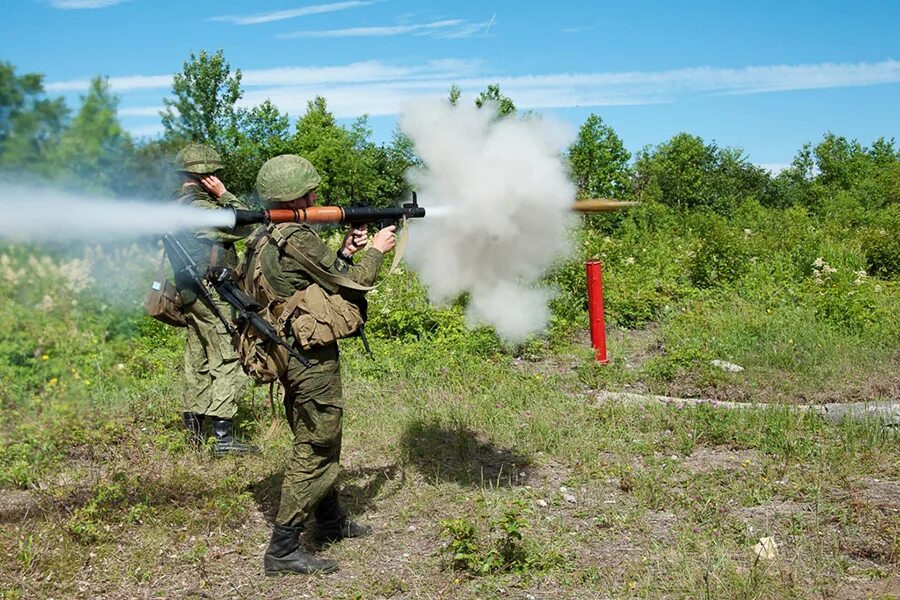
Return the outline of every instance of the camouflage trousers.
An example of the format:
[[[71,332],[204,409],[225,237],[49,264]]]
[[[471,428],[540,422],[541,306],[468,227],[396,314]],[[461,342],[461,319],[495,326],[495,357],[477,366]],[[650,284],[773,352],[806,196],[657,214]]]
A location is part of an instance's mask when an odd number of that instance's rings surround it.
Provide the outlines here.
[[[233,418],[237,410],[237,400],[245,381],[238,357],[232,346],[230,338],[221,322],[203,301],[198,300],[186,306],[184,310],[187,322],[187,340],[184,358],[184,372],[186,384],[183,399],[183,411],[227,419]],[[218,305],[223,314],[227,316],[231,309],[225,303]]]
[[[321,501],[336,485],[340,471],[343,405],[338,349],[336,343],[303,352],[312,365],[308,368],[304,367],[295,359],[291,358],[287,371],[280,379],[285,391],[285,403],[286,415],[294,436],[291,454],[286,466],[279,509],[276,519],[276,524],[293,527],[300,527]]]

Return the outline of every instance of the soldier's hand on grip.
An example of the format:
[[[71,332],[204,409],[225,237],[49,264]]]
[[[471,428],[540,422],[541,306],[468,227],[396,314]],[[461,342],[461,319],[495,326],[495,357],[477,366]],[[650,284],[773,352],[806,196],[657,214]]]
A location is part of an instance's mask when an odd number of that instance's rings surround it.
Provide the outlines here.
[[[365,224],[359,226],[353,227],[349,230],[345,237],[343,248],[345,255],[350,256],[365,247],[368,243],[368,234]]]
[[[378,231],[372,239],[372,247],[385,254],[393,249],[396,243],[396,235],[395,237],[396,226],[392,225]]]

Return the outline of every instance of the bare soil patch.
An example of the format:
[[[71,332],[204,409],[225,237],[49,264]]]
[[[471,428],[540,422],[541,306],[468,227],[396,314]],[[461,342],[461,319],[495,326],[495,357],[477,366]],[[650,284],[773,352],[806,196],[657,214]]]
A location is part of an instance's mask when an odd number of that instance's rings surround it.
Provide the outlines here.
[[[684,467],[695,474],[707,473],[718,469],[725,470],[736,470],[758,464],[759,460],[759,453],[753,449],[735,450],[722,447],[710,447],[702,446],[694,449],[691,455],[683,461]]]
[[[22,521],[42,512],[42,508],[38,499],[34,493],[28,490],[0,490],[0,523],[12,523]]]

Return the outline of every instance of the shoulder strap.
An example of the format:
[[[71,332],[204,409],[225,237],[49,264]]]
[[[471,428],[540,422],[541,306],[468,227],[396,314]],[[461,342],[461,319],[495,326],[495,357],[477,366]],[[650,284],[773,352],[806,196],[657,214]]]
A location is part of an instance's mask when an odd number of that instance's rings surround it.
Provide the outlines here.
[[[371,286],[364,286],[345,276],[334,274],[327,271],[301,251],[271,223],[266,227],[270,237],[281,250],[286,245],[295,250],[292,257],[297,259],[312,276],[318,280],[327,282],[336,287],[361,291],[369,291],[378,287],[381,283]],[[402,228],[395,247],[393,260],[387,276],[395,271],[401,260],[408,240],[408,231],[406,227]]]
[[[161,283],[166,280],[166,267],[167,257],[165,247],[161,254],[161,259],[160,264],[157,271],[155,280]]]

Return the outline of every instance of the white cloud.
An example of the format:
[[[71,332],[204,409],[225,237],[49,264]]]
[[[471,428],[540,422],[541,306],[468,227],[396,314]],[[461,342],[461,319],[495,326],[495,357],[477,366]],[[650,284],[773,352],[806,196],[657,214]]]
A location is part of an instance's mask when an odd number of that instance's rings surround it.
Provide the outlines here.
[[[316,85],[338,83],[349,84],[382,81],[394,81],[428,79],[448,79],[471,76],[477,72],[481,62],[469,60],[446,59],[429,61],[424,63],[402,66],[386,64],[379,61],[367,61],[328,67],[284,67],[269,69],[243,71],[242,83],[246,86]]]
[[[365,61],[336,66],[316,67],[282,67],[242,71],[242,84],[245,88],[257,86],[314,85],[325,83],[361,83],[377,81],[429,79],[434,78],[451,79],[470,76],[476,73],[480,65],[480,61],[449,59],[443,59],[408,65],[392,65],[377,61]],[[148,89],[170,89],[172,84],[172,75],[136,75],[123,77],[112,77],[108,79],[111,89],[117,93]],[[85,91],[91,86],[89,78],[48,83],[45,88],[50,92]]]
[[[286,67],[244,71],[245,104],[254,105],[269,97],[281,110],[296,116],[305,112],[307,101],[318,95],[324,96],[339,117],[397,114],[407,100],[422,96],[446,95],[451,83],[456,83],[467,96],[475,95],[494,82],[521,107],[538,109],[663,103],[701,96],[761,93],[778,91],[865,86],[900,82],[900,62],[891,60],[874,63],[828,63],[808,65],[754,66],[730,69],[704,67],[657,71],[566,73],[508,76],[486,74],[480,62],[464,60],[439,60],[415,64],[401,65],[370,61],[323,67]],[[171,87],[171,76],[137,76],[109,78],[112,89],[118,94],[143,89],[163,89]],[[89,80],[53,82],[46,87],[51,92],[86,90]],[[136,107],[132,116],[149,116],[157,107]]]
[[[154,123],[150,124],[126,127],[131,135],[134,137],[155,137],[163,133],[163,128],[161,123]]]
[[[172,83],[172,75],[157,75],[151,76],[139,75],[120,77],[111,77],[107,79],[112,90],[117,93],[145,89],[157,89],[170,88]],[[90,85],[90,79],[82,79],[48,83],[44,88],[49,92],[83,91],[88,89]]]
[[[143,106],[124,108],[120,108],[117,112],[120,117],[130,117],[153,116],[158,116],[166,108],[158,104],[158,106]]]
[[[228,22],[240,25],[254,25],[318,14],[328,13],[366,6],[374,3],[373,1],[359,0],[350,0],[341,2],[301,7],[293,9],[248,15],[228,15],[212,17],[208,20]]]
[[[443,38],[452,38],[467,37],[484,29],[487,24],[481,23],[471,23],[458,19],[450,19],[427,23],[415,24],[405,24],[389,26],[372,26],[325,30],[307,30],[281,34],[275,37],[283,39],[305,38],[310,39],[356,37],[385,37],[401,35],[410,33],[421,36],[429,36]]]
[[[55,8],[67,10],[76,9],[94,9],[103,8],[119,4],[128,0],[50,0],[50,5]]]

